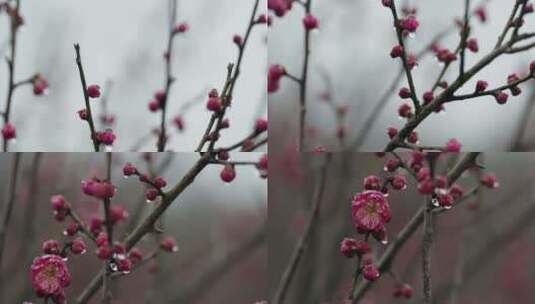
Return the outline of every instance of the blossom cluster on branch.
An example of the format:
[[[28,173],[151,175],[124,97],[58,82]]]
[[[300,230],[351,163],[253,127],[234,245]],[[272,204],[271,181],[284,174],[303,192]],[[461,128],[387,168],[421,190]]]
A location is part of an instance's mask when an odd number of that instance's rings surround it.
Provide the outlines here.
[[[173,64],[177,57],[173,51],[179,37],[189,38],[190,26],[195,26],[195,22],[177,21],[177,0],[169,0],[170,19],[166,26],[166,46],[162,57],[164,65],[164,82],[161,88],[156,89],[149,101],[147,111],[158,115],[158,124],[146,134],[127,135],[138,140],[130,150],[139,151],[149,140],[154,140],[156,152],[170,151],[169,139],[176,134],[170,131],[183,132],[187,129],[188,112],[200,103],[198,98],[188,101],[183,101],[176,113],[169,113],[170,104],[180,98],[179,92],[172,92],[172,88],[178,78],[175,74],[179,74]],[[198,146],[185,149],[191,151],[212,151],[225,130],[233,129],[227,115],[232,105],[239,110],[244,107],[236,102],[232,103],[233,96],[242,68],[242,63],[253,29],[268,26],[271,22],[271,17],[261,11],[260,0],[256,0],[251,3],[253,8],[244,34],[235,34],[228,38],[227,42],[236,46],[238,54],[235,60],[229,59],[226,81],[220,91],[214,88],[205,93],[203,88],[202,95],[207,94],[206,109],[212,115],[203,133],[199,132],[198,139]],[[113,80],[108,80],[105,85],[91,81],[94,70],[91,66],[83,66],[82,61],[82,47],[75,42],[75,58],[82,88],[83,105],[76,113],[79,119],[88,125],[89,133],[88,138],[96,152],[104,149],[108,151],[126,136],[117,133],[115,126],[122,113],[109,111],[109,94]],[[25,24],[21,12],[21,0],[0,2],[0,14],[4,13],[9,17],[10,25],[9,51],[7,58],[9,77],[7,100],[2,111],[3,123],[1,130],[4,151],[8,151],[10,145],[20,134],[12,120],[14,93],[17,88],[31,84],[35,95],[43,95],[48,92],[49,82],[42,74],[37,73],[24,80],[17,80],[16,65],[17,39],[21,29]],[[236,146],[245,152],[258,149],[267,143],[267,127],[262,130],[255,127],[243,140],[243,145]],[[259,111],[250,121],[258,120],[267,121]],[[225,71],[221,71],[221,76],[225,75]],[[38,120],[43,117],[32,117]],[[87,58],[92,54],[85,54]],[[97,110],[100,114],[96,115]]]
[[[496,34],[497,42],[482,41],[474,34],[477,20],[481,23],[488,23],[487,0],[476,4],[472,1],[465,1],[461,17],[455,19],[453,25],[440,32],[428,43],[426,48],[419,52],[414,51],[412,45],[418,33],[425,29],[420,20],[421,13],[417,4],[392,0],[377,1],[391,17],[397,43],[386,47],[385,58],[389,57],[399,62],[401,67],[399,74],[385,90],[376,104],[367,101],[362,104],[373,107],[361,125],[360,121],[354,140],[349,142],[350,131],[356,129],[343,118],[350,104],[344,103],[339,106],[345,111],[336,115],[337,123],[333,134],[339,141],[341,150],[352,149],[360,149],[370,133],[370,127],[377,122],[387,103],[397,91],[401,102],[397,108],[397,114],[403,123],[402,127],[390,125],[387,129],[388,141],[383,151],[393,151],[399,149],[457,152],[462,148],[461,142],[451,134],[451,138],[441,146],[422,145],[417,128],[433,114],[445,111],[449,103],[463,101],[474,101],[487,96],[493,97],[498,104],[502,105],[511,100],[510,96],[520,96],[523,92],[523,86],[529,86],[535,78],[535,61],[521,62],[523,67],[517,71],[511,71],[503,77],[503,81],[493,85],[490,80],[482,77],[480,72],[487,67],[491,68],[496,59],[507,56],[513,56],[532,50],[535,46],[535,32],[525,24],[533,14],[533,2],[528,0],[516,0],[511,2],[512,11],[501,31]],[[310,103],[307,99],[309,91],[315,89],[306,83],[312,71],[309,67],[310,53],[314,54],[314,44],[311,44],[310,32],[320,27],[321,21],[312,13],[311,0],[302,1],[274,0],[267,6],[280,18],[284,18],[295,6],[304,8],[304,14],[302,18],[304,33],[304,49],[302,53],[302,70],[300,74],[294,74],[279,62],[271,63],[268,73],[267,91],[272,94],[280,90],[282,80],[286,79],[297,84],[299,89],[298,150],[325,151],[323,144],[312,146],[313,126],[312,122],[306,122],[306,113]],[[420,59],[427,54],[431,54],[441,66],[439,74],[435,77],[426,77],[426,88],[419,88],[415,80],[416,67],[420,65]],[[444,36],[457,32],[460,40],[456,46],[451,47],[441,42]],[[335,108],[332,99],[332,85],[326,82],[327,92],[319,98],[328,102],[330,108]],[[485,54],[481,54],[481,49],[488,49],[491,43],[493,47]],[[308,147],[304,147],[308,135]],[[526,128],[524,124],[518,128]]]
[[[476,185],[467,191],[464,186],[453,179],[449,171],[442,175],[437,173],[438,162],[448,159],[448,154],[432,152],[427,153],[415,151],[410,154],[401,156],[396,154],[384,158],[384,172],[382,176],[370,175],[364,178],[363,185],[363,190],[354,196],[351,205],[351,211],[352,221],[357,233],[362,235],[362,239],[347,237],[343,239],[340,245],[340,253],[348,258],[358,257],[357,268],[355,272],[353,288],[349,297],[355,301],[363,295],[355,292],[359,276],[368,281],[372,282],[378,279],[383,271],[389,273],[396,282],[395,288],[392,293],[394,297],[400,297],[411,298],[413,293],[411,286],[400,280],[399,276],[393,274],[391,266],[386,264],[382,265],[383,269],[379,268],[375,261],[375,255],[370,244],[370,236],[382,246],[388,246],[389,244],[386,226],[392,217],[388,196],[389,190],[403,191],[407,189],[410,184],[407,175],[416,183],[416,189],[431,212],[439,214],[457,206],[475,194],[482,187],[494,189],[499,186],[496,176],[492,173],[482,174],[474,174]],[[462,166],[462,172],[469,171],[477,173],[480,169],[474,159]]]
[[[170,186],[164,177],[140,170],[131,163],[125,163],[121,171],[125,178],[136,177],[145,190],[144,197],[151,211],[145,219],[130,219],[130,213],[124,205],[112,201],[120,189],[111,181],[112,153],[106,153],[106,176],[83,179],[80,184],[80,191],[91,199],[101,202],[103,212],[87,218],[80,216],[74,204],[61,194],[53,195],[50,199],[50,206],[55,220],[63,225],[64,229],[56,238],[44,240],[41,247],[42,253],[33,260],[30,270],[31,282],[36,295],[46,301],[58,304],[67,303],[65,292],[75,277],[69,270],[69,264],[80,255],[90,252],[103,263],[103,268],[96,276],[102,280],[97,286],[93,280],[78,298],[77,303],[87,303],[103,285],[105,302],[113,297],[106,281],[128,275],[155,258],[162,252],[172,253],[178,251],[178,246],[173,236],[163,235],[165,227],[159,225],[158,221],[168,207],[184,189],[190,185],[198,174],[207,166],[221,166],[220,178],[223,183],[231,183],[238,173],[237,166],[251,166],[259,171],[259,178],[267,178],[267,154],[262,154],[257,161],[239,161],[227,154],[224,160],[213,153],[204,153],[185,176],[179,181]],[[158,235],[158,248],[142,248],[136,245],[148,233]],[[121,240],[117,234],[118,226],[126,223],[133,220],[132,227],[137,227]]]

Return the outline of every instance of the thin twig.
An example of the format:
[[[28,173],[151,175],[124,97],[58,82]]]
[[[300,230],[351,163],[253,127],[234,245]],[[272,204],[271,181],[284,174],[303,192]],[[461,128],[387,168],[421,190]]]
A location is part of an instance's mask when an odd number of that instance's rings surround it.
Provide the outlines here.
[[[285,296],[302,257],[310,237],[310,233],[317,222],[319,216],[320,206],[323,198],[329,165],[333,154],[327,153],[326,158],[319,174],[319,178],[313,199],[311,212],[304,231],[295,248],[288,264],[283,274],[280,282],[272,301],[273,304],[280,304],[284,303]]]
[[[6,59],[8,64],[9,72],[8,89],[6,107],[3,116],[5,125],[10,121],[10,116],[12,105],[13,98],[13,94],[15,89],[15,80],[14,82],[15,74],[16,51],[17,41],[17,37],[18,29],[20,25],[18,19],[20,17],[19,13],[20,5],[20,0],[16,0],[15,5],[14,11],[12,14],[10,22],[10,58]],[[7,152],[9,140],[3,137],[3,152]]]
[[[174,187],[162,197],[162,200],[158,206],[125,238],[124,242],[127,252],[133,247],[147,234],[155,230],[154,225],[160,217],[182,192],[190,186],[201,171],[205,168],[212,156],[208,153],[204,153],[201,157],[190,169]],[[80,304],[88,302],[95,293],[99,290],[102,285],[104,272],[101,272],[95,276],[89,284],[77,298],[76,302]]]
[[[267,144],[268,142],[268,137],[265,138],[259,141],[253,145],[244,149],[243,148],[243,152],[250,152],[254,151],[262,146]]]
[[[0,270],[3,269],[1,268],[5,244],[5,240],[7,236],[10,218],[12,213],[13,208],[16,194],[17,182],[19,171],[20,161],[21,157],[21,153],[17,152],[14,157],[12,168],[10,174],[10,181],[7,194],[5,201],[5,206],[3,212],[2,220],[0,228]],[[0,301],[2,300],[4,279],[4,276],[0,275]]]
[[[465,54],[470,27],[469,26],[469,16],[470,4],[470,0],[465,0],[464,16],[464,20],[462,29],[461,34],[461,39],[460,60],[459,68],[460,70],[459,75],[463,75],[464,74],[465,66]]]
[[[520,5],[520,1],[515,1],[515,5],[514,5],[511,13],[502,31],[494,48],[495,49],[497,49],[501,47],[504,40],[508,32],[512,25],[512,23]]]
[[[208,152],[214,151],[214,147],[220,136],[220,132],[223,127],[223,123],[226,112],[232,101],[234,89],[241,72],[241,66],[244,56],[246,47],[248,43],[253,27],[259,23],[255,20],[259,4],[259,0],[255,0],[246,31],[242,43],[238,45],[238,56],[235,64],[229,64],[227,67],[227,77],[220,97],[222,105],[222,110],[213,113],[206,129],[202,137],[200,142],[195,151],[199,152],[203,151],[204,145],[209,141]]]
[[[431,203],[426,201],[426,208],[424,214],[424,234],[422,244],[422,271],[423,301],[422,303],[426,304],[430,304],[432,300],[431,277],[431,249],[433,242],[433,214],[432,210],[433,206]]]
[[[395,77],[376,103],[371,113],[366,119],[361,128],[359,128],[359,132],[354,141],[350,146],[352,148],[358,150],[362,145],[367,135],[372,128],[374,123],[377,122],[377,118],[380,114],[385,108],[386,103],[387,103],[402,79],[404,74],[403,66],[401,66],[398,71]],[[429,53],[431,46],[435,44],[450,33],[451,33],[455,26],[451,26],[443,31],[438,33],[421,51],[417,53],[416,58],[417,61],[422,58]]]
[[[87,117],[86,120],[88,123],[90,130],[91,139],[93,144],[94,150],[95,152],[99,152],[100,146],[96,134],[94,122],[91,110],[90,101],[87,89],[87,85],[83,68],[81,58],[80,50],[80,46],[77,42],[74,46],[76,53],[76,61],[79,71],[83,92],[85,103],[85,108]]]
[[[390,268],[391,263],[407,240],[412,236],[423,222],[426,206],[421,206],[416,212],[406,225],[402,228],[396,237],[386,249],[378,261],[378,267],[381,273]],[[477,152],[473,152],[465,155],[448,173],[446,178],[449,185],[453,184],[461,175],[465,171],[473,165],[479,153]],[[353,304],[357,304],[359,300],[363,297],[365,293],[370,287],[372,283],[367,280],[361,280],[359,284],[357,284],[356,288],[353,288],[350,295]]]
[[[411,98],[417,114],[420,110],[420,103],[418,99],[417,94],[412,75],[411,68],[409,67],[407,58],[408,52],[406,46],[404,42],[401,28],[398,26],[399,20],[395,4],[395,1],[391,1],[390,9],[392,14],[397,37],[399,45],[402,47],[402,52],[401,57],[404,69],[409,86],[411,93]]]
[[[484,96],[492,96],[494,95],[498,92],[511,89],[523,83],[533,79],[533,76],[529,75],[526,76],[515,81],[509,83],[505,85],[489,90],[488,90],[481,92],[476,92],[469,94],[452,96],[446,99],[444,102],[450,102],[454,101],[461,100],[471,99]]]
[[[27,201],[27,207],[25,208],[25,218],[24,227],[22,233],[23,239],[26,240],[22,243],[17,255],[19,257],[25,256],[24,261],[26,261],[30,259],[31,246],[34,246],[36,232],[36,228],[37,221],[35,220],[37,212],[38,201],[37,199],[39,191],[39,170],[43,153],[37,152],[34,156],[29,174],[30,174],[29,191],[29,195]]]
[[[109,245],[111,249],[113,245],[113,225],[112,220],[110,214],[110,205],[111,203],[110,198],[106,198],[103,200],[104,214],[104,219],[108,242],[108,247]],[[110,280],[109,280],[111,273],[110,265],[113,261],[112,260],[113,258],[108,259],[110,260],[105,261],[104,266],[105,275],[104,280],[105,280],[104,289],[104,304],[111,304],[113,296],[110,287]],[[106,152],[106,181],[111,184],[111,176],[112,156],[112,152]]]
[[[416,127],[439,107],[444,102],[453,96],[453,94],[480,71],[491,63],[497,58],[511,48],[515,43],[532,37],[531,34],[521,34],[510,40],[505,44],[486,55],[471,68],[462,75],[458,77],[453,83],[431,102],[427,106],[422,107],[421,111],[408,120],[404,126],[395,137],[391,139],[384,149],[385,152],[392,151],[398,147],[399,147]]]
[[[96,238],[95,237],[87,226],[81,219],[80,217],[72,207],[67,211],[67,216],[69,216],[77,225],[82,233],[88,238],[94,242],[96,242]]]
[[[170,10],[170,18],[168,26],[169,33],[168,34],[168,39],[166,55],[165,84],[165,94],[162,101],[161,120],[159,137],[157,145],[158,152],[164,152],[167,140],[166,125],[166,121],[167,103],[168,103],[171,86],[174,83],[175,79],[172,75],[172,67],[173,39],[176,35],[176,32],[174,30],[174,26],[176,23],[176,18],[177,0],[169,0]]]
[[[181,303],[197,299],[214,285],[219,282],[222,276],[232,269],[235,269],[236,264],[240,263],[246,258],[251,256],[253,251],[265,243],[266,237],[266,228],[264,224],[255,232],[227,254],[223,256],[215,262],[205,271],[200,271],[198,278],[192,278],[191,282],[179,290],[178,295],[169,303]]]
[[[311,30],[306,28],[305,27],[304,36],[304,52],[302,68],[301,75],[299,83],[299,102],[300,108],[299,113],[299,132],[298,151],[303,151],[304,147],[305,135],[306,111],[307,84],[308,76],[308,72],[310,52],[310,38]],[[311,13],[311,4],[312,0],[304,0],[303,6],[305,10],[305,14],[308,15]]]

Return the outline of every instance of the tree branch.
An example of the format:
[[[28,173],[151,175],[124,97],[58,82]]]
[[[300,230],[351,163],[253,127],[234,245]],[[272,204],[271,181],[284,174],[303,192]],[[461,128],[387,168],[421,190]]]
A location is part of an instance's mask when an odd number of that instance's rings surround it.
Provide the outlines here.
[[[160,204],[125,238],[124,242],[127,252],[138,243],[145,235],[154,231],[154,225],[161,216],[179,195],[180,196],[185,189],[190,186],[200,172],[205,168],[212,156],[210,153],[204,153],[201,157],[173,188],[163,196]],[[95,293],[99,290],[102,285],[104,272],[102,270],[99,274],[98,273],[78,297],[76,301],[78,304],[87,303]]]
[[[87,117],[86,122],[87,120],[90,130],[91,138],[95,152],[99,152],[100,146],[96,134],[95,127],[93,119],[89,97],[87,90],[87,86],[84,72],[81,59],[80,46],[77,42],[74,46],[76,53],[76,61],[78,68],[80,76],[84,97]]]
[[[394,258],[395,258],[399,251],[406,242],[414,233],[424,221],[424,215],[426,210],[426,206],[421,206],[405,226],[401,230],[393,241],[386,249],[378,262],[378,267],[381,273],[389,269]],[[447,184],[451,185],[459,178],[462,173],[474,164],[476,159],[479,154],[478,152],[473,152],[465,155],[447,174]],[[367,280],[363,280],[351,291],[352,303],[357,304],[359,300],[363,297],[365,293],[370,287],[372,283]]]
[[[3,212],[2,220],[0,228],[0,270],[2,269],[1,265],[2,263],[3,255],[5,247],[5,242],[7,235],[9,223],[13,208],[16,194],[15,194],[17,186],[17,178],[18,178],[21,155],[22,154],[17,152],[14,156],[14,160],[11,171],[10,176],[10,181],[7,194],[5,201],[6,203]],[[0,301],[3,293],[4,276],[0,275]]]
[[[278,287],[272,300],[273,304],[280,304],[284,303],[285,296],[294,275],[307,245],[312,230],[319,216],[320,205],[323,198],[327,176],[327,171],[332,157],[331,153],[327,153],[325,161],[321,169],[318,182],[313,199],[311,212],[303,235],[299,240],[295,248],[288,264],[283,274]]]

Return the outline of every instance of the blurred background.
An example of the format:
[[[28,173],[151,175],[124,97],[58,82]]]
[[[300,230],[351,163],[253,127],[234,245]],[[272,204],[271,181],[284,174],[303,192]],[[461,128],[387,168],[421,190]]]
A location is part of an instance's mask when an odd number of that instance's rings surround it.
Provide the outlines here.
[[[526,153],[490,153],[479,156],[479,162],[486,168],[483,172],[496,174],[501,187],[492,190],[485,188],[461,204],[435,217],[435,231],[431,259],[432,288],[436,303],[450,303],[455,273],[462,273],[456,303],[529,303],[533,299],[532,288],[535,278],[532,265],[535,261],[535,194],[532,189],[535,165],[535,155]],[[288,292],[287,303],[345,303],[351,287],[356,260],[350,260],[340,254],[340,243],[344,237],[363,238],[358,236],[351,222],[351,197],[362,190],[363,177],[373,174],[378,175],[383,170],[384,160],[371,153],[335,153],[328,167],[325,191],[320,207],[320,214]],[[270,260],[269,285],[270,294],[274,293],[296,243],[303,233],[304,226],[309,216],[314,191],[325,155],[303,154],[301,158],[293,156],[289,157],[282,155],[270,156],[271,164],[269,191],[269,208],[268,249]],[[396,299],[391,296],[396,283],[387,273],[383,273],[367,292],[362,304],[397,303],[421,303],[421,257],[422,229],[421,226],[402,248],[392,264],[392,268],[397,278],[415,288],[412,300]],[[424,197],[417,193],[415,181],[411,177],[407,191],[390,191],[388,198],[392,211],[392,221],[386,225],[389,240],[393,240],[402,228],[422,204]],[[458,181],[466,192],[477,184],[477,179],[471,171],[462,175]],[[457,156],[443,156],[438,161],[437,173],[442,174],[455,163]],[[373,239],[371,243],[377,260],[385,248]]]
[[[387,143],[386,128],[392,126],[400,128],[404,122],[398,118],[397,110],[401,99],[396,96],[398,89],[407,84],[404,77],[370,127],[363,127],[364,122],[397,75],[400,67],[399,62],[392,60],[389,55],[391,49],[396,43],[391,14],[379,1],[356,1],[344,0],[322,1],[312,1],[312,12],[319,18],[320,28],[312,34],[307,120],[309,149],[321,145],[332,151],[340,150],[336,134],[336,120],[333,112],[320,97],[329,89],[334,103],[348,105],[347,120],[347,141],[352,143],[363,130],[368,132],[360,148],[361,152],[382,150]],[[441,114],[433,114],[417,128],[421,143],[425,145],[443,145],[449,138],[456,137],[463,145],[463,151],[510,151],[512,138],[516,136],[523,113],[530,111],[535,98],[530,82],[522,86],[524,93],[518,97],[511,97],[506,105],[500,107],[491,96],[465,102],[458,102],[446,105],[446,111]],[[286,16],[274,20],[269,37],[269,63],[284,65],[291,74],[300,75],[303,55],[303,9],[296,4]],[[464,1],[405,1],[395,2],[417,7],[420,26],[414,38],[408,40],[409,49],[416,53],[425,48],[438,33],[453,25],[454,19],[462,16]],[[298,124],[298,88],[294,82],[284,79],[278,92],[269,96],[269,109],[271,117],[272,147],[278,149],[295,144]],[[474,19],[472,23],[472,35],[479,40],[479,53],[467,53],[467,66],[471,66],[492,49],[510,14],[514,1],[483,0],[471,1],[473,9],[480,3],[486,2],[488,18],[486,24]],[[500,57],[467,84],[460,92],[465,93],[472,91],[477,80],[486,79],[492,87],[503,85],[512,72],[525,73],[531,60],[535,59],[535,48],[528,52]],[[432,55],[421,58],[413,74],[419,96],[429,88],[440,72],[441,66]],[[535,134],[531,131],[535,122],[530,119],[520,147],[514,150],[533,150]],[[453,49],[458,45],[459,37],[455,31],[442,40],[441,45]],[[526,16],[523,31],[532,32],[535,28],[535,19],[531,16]],[[451,67],[445,79],[451,81],[459,69]]]
[[[74,43],[80,43],[83,63],[88,84],[99,84],[108,96],[108,110],[118,118],[113,129],[117,136],[114,151],[130,151],[135,145],[142,151],[155,151],[155,137],[143,141],[160,122],[160,114],[149,112],[147,105],[154,93],[164,86],[164,52],[167,46],[168,0],[151,1],[133,0],[104,1],[98,0],[89,2],[61,0],[41,1],[22,1],[21,12],[25,22],[18,36],[16,80],[26,79],[38,71],[50,81],[49,95],[42,97],[34,96],[30,86],[19,88],[14,96],[12,121],[17,129],[17,143],[9,145],[12,151],[91,151],[87,124],[80,121],[76,112],[83,107],[83,98],[79,76],[75,61]],[[178,0],[177,21],[190,23],[190,31],[174,40],[174,75],[177,79],[172,88],[168,108],[168,120],[172,119],[184,103],[197,101],[184,117],[185,129],[180,134],[175,126],[170,127],[169,151],[193,151],[200,140],[211,115],[205,108],[206,97],[211,88],[221,88],[225,80],[227,64],[236,60],[237,48],[232,41],[233,34],[244,35],[254,4],[248,0],[192,1]],[[265,77],[267,52],[265,26],[256,26],[253,32],[244,57],[242,73],[235,90],[233,106],[228,113],[232,128],[223,133],[220,145],[236,143],[250,133],[256,117],[266,117]],[[8,50],[8,19],[3,13],[0,17],[0,52],[3,58]],[[0,68],[0,91],[6,92],[8,80],[7,65],[3,64]],[[91,103],[97,114],[103,109],[98,99]],[[259,13],[264,13],[265,1],[261,1]],[[111,88],[105,85],[108,80],[112,82]]]
[[[115,281],[114,286],[114,303],[252,303],[266,297],[267,274],[267,256],[265,240],[265,228],[267,201],[267,190],[266,181],[260,178],[256,169],[251,166],[238,166],[236,179],[228,185],[219,179],[220,165],[209,165],[183,194],[179,196],[166,212],[163,220],[164,236],[169,235],[176,239],[180,250],[175,253],[162,253],[152,262]],[[51,195],[63,194],[84,220],[102,213],[102,203],[82,193],[79,181],[95,176],[104,178],[106,158],[105,153],[48,153],[40,154],[24,153],[21,157],[21,165],[13,211],[9,225],[2,270],[6,294],[2,295],[5,303],[39,302],[32,291],[28,272],[32,259],[41,254],[41,243],[48,239],[62,240],[65,223],[55,221],[50,202]],[[176,184],[199,157],[194,154],[180,153],[166,154],[114,153],[112,160],[112,182],[119,188],[111,203],[124,205],[131,216],[116,227],[114,236],[120,239],[135,227],[136,218],[143,217],[154,208],[154,204],[146,204],[144,196],[144,186],[134,177],[126,179],[122,177],[122,168],[126,162],[132,162],[139,170],[147,172],[149,166],[167,180],[169,188]],[[72,278],[72,285],[66,289],[68,302],[74,302],[75,298],[102,267],[102,263],[94,254],[95,246],[87,241],[88,249],[86,255],[70,257],[68,263]],[[2,153],[0,157],[0,167],[4,173],[0,177],[0,196],[4,210],[14,153]],[[147,235],[137,246],[147,255],[157,244],[153,235]],[[258,161],[261,153],[237,153],[230,156],[234,160]],[[102,293],[98,292],[90,303],[100,303]]]

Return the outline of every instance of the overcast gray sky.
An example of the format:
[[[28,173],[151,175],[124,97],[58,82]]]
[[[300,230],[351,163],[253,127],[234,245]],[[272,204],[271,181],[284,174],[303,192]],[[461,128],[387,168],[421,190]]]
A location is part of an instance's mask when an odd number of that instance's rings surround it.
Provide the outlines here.
[[[96,0],[92,1],[52,0],[44,1],[22,0],[22,13],[26,22],[19,35],[16,79],[26,78],[38,71],[50,80],[49,96],[36,98],[28,87],[19,89],[15,95],[12,119],[17,128],[18,138],[11,150],[38,151],[91,151],[87,125],[79,120],[75,112],[83,106],[81,86],[75,62],[73,43],[80,42],[87,82],[103,85],[109,78],[115,83],[109,99],[111,112],[117,114],[118,122],[114,129],[118,136],[114,150],[128,150],[136,141],[159,123],[159,114],[149,113],[146,106],[154,92],[164,85],[164,64],[162,55],[166,46],[166,25],[168,18],[168,1],[119,0],[115,1]],[[237,52],[231,36],[245,31],[253,5],[249,0],[179,1],[178,19],[191,25],[191,31],[175,41],[175,73],[178,79],[173,87],[169,105],[170,118],[177,112],[181,104],[213,87],[220,88],[224,80],[227,64],[235,60]],[[243,64],[242,75],[236,88],[233,108],[227,113],[233,127],[222,134],[221,143],[234,143],[249,133],[256,115],[265,115],[264,93],[267,49],[265,43],[266,29],[258,26],[253,33]],[[204,95],[202,102],[190,112],[185,121],[187,131],[171,139],[168,148],[177,151],[192,151],[201,136],[211,115],[204,109]],[[2,64],[0,71],[0,89],[4,93],[7,82],[7,67]],[[7,40],[7,18],[3,14],[0,35],[3,46]],[[142,150],[155,150],[154,141],[144,146]],[[98,101],[93,101],[93,107],[99,111]]]
[[[313,1],[313,12],[320,19],[320,30],[315,33],[312,40],[311,70],[308,119],[309,124],[319,129],[318,139],[310,145],[320,144],[337,149],[334,134],[334,116],[325,105],[320,103],[317,97],[325,87],[318,73],[320,67],[328,71],[334,83],[335,90],[334,99],[350,104],[348,116],[350,137],[355,135],[375,103],[397,73],[398,62],[390,59],[389,52],[396,39],[392,26],[391,14],[377,1],[334,0],[330,1]],[[492,97],[448,105],[445,114],[433,115],[417,129],[424,145],[443,145],[449,138],[456,137],[463,143],[463,150],[504,150],[521,112],[526,104],[527,85],[523,85],[525,93],[520,97],[511,98],[505,106],[499,106]],[[269,36],[269,62],[283,64],[296,75],[300,70],[302,54],[302,9],[297,5],[288,15],[275,21]],[[414,38],[409,40],[410,48],[418,51],[445,27],[451,25],[453,18],[462,16],[464,1],[435,1],[411,1],[418,5],[418,18],[420,26]],[[271,133],[273,137],[279,136],[284,137],[297,127],[297,88],[293,82],[283,80],[280,92],[270,96]],[[468,54],[467,63],[469,67],[491,50],[510,13],[514,1],[491,0],[488,6],[488,23],[473,22],[473,35],[479,39],[480,52],[476,54]],[[535,59],[535,49],[528,52],[500,58],[481,72],[481,76],[468,83],[463,91],[472,90],[477,79],[487,79],[492,87],[504,84],[508,75],[513,72],[526,71],[530,61]],[[393,96],[376,122],[363,149],[367,151],[383,149],[387,141],[385,131],[388,126],[402,127],[402,122],[396,117],[400,99]],[[430,80],[437,77],[440,67],[433,57],[429,56],[420,62],[414,73],[417,89],[420,95],[430,87]],[[458,44],[458,35],[454,33],[442,44],[452,49]],[[535,19],[530,16],[525,18],[524,31],[535,30]],[[287,138],[285,142],[294,140],[294,136]],[[449,74],[447,78],[451,81],[454,74]],[[449,69],[455,73],[458,69]]]

